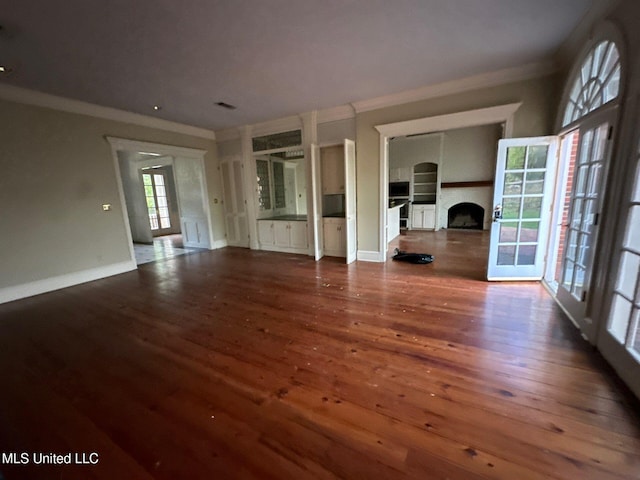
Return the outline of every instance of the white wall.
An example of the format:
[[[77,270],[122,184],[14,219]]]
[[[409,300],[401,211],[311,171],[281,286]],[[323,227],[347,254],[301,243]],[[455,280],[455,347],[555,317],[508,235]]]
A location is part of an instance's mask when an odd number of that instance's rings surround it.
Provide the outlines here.
[[[0,204],[2,208],[0,219],[0,302],[76,283],[78,279],[90,279],[136,268],[131,263],[130,247],[111,148],[105,137],[110,136],[207,150],[205,165],[211,203],[214,239],[224,241],[225,228],[221,205],[213,201],[220,195],[215,146],[211,140],[141,126],[0,100],[0,144],[2,148],[0,159]],[[103,211],[102,204],[112,204],[111,211]]]
[[[441,136],[437,134],[424,135],[407,137],[400,137],[393,139],[389,142],[389,168],[407,168],[423,162],[439,163],[441,151]]]

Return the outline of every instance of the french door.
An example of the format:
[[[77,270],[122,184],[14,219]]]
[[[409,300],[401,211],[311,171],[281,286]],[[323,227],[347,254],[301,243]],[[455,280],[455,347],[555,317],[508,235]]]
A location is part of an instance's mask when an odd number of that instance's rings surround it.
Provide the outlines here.
[[[540,280],[543,274],[550,219],[551,198],[554,187],[558,139],[554,136],[548,137],[526,138],[499,140],[494,191],[494,208],[491,232],[487,276],[488,280]]]
[[[615,282],[612,287],[611,300],[605,324],[598,335],[598,348],[636,395],[640,398],[640,148],[635,155],[635,168],[629,169],[629,173],[635,172],[634,186],[621,206],[620,216],[625,229],[619,229],[620,235],[613,258],[617,263],[617,269],[614,270]]]
[[[167,177],[164,170],[155,168],[143,171],[142,176],[145,196],[150,226],[153,236],[158,236],[172,233],[176,230],[173,224],[170,213],[170,198],[168,190],[168,186]]]
[[[594,327],[587,315],[587,310],[593,266],[594,252],[598,236],[603,195],[610,152],[609,146],[612,130],[612,121],[605,117],[600,116],[580,123],[580,135],[574,168],[571,174],[571,187],[567,196],[568,214],[566,223],[562,225],[564,236],[563,254],[560,267],[560,276],[556,294],[557,300],[570,317],[592,341],[595,337]]]

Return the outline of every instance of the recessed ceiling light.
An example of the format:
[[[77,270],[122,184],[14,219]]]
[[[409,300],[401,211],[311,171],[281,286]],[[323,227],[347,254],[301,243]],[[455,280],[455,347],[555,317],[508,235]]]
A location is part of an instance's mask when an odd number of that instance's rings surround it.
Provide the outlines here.
[[[4,66],[0,65],[0,73],[3,73],[7,71],[7,68]]]
[[[163,108],[159,105],[154,105],[153,108],[153,110],[158,111],[159,111]]]

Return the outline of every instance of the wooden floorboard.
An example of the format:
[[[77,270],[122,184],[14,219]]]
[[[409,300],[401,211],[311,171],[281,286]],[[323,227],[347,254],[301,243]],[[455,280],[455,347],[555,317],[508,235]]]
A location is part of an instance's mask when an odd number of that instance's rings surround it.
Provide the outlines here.
[[[488,238],[487,232],[445,231],[403,234],[390,245],[406,250],[436,255],[431,265],[357,263],[347,266],[335,257],[315,262],[310,257],[231,248],[192,254],[142,266],[136,271],[0,306],[0,379],[0,452],[99,453],[98,465],[0,465],[0,478],[76,479],[347,478],[622,480],[640,478],[640,413],[638,404],[594,349],[585,343],[539,283],[489,283],[484,280]]]

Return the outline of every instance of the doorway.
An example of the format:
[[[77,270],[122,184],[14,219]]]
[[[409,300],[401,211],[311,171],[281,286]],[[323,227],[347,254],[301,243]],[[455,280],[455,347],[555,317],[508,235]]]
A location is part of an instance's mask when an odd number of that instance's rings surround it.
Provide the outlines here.
[[[164,234],[181,233],[182,248],[213,248],[212,241],[211,221],[204,166],[204,156],[207,151],[107,137],[111,147],[132,260],[136,260],[134,242],[150,245],[154,245],[154,234]],[[171,202],[172,190],[175,190],[175,200]]]
[[[388,185],[389,181],[389,144],[392,139],[398,137],[424,134],[428,132],[444,132],[471,127],[494,125],[502,125],[502,138],[510,138],[513,127],[513,116],[522,103],[513,103],[499,106],[461,112],[433,117],[376,126],[380,136],[380,203],[379,207],[380,215],[379,244],[378,261],[384,262],[389,258],[387,246],[389,237],[388,215],[389,199]],[[443,200],[439,207],[438,224],[446,226],[448,209],[461,201],[455,198],[455,189],[462,190],[465,197],[472,192],[481,196],[487,192],[477,193],[486,189],[490,198],[493,175],[493,170],[488,175],[492,180],[476,182],[448,182],[452,185],[447,185],[443,182],[440,186],[449,190],[446,194],[443,188],[442,192]],[[474,203],[486,203],[483,201]]]

